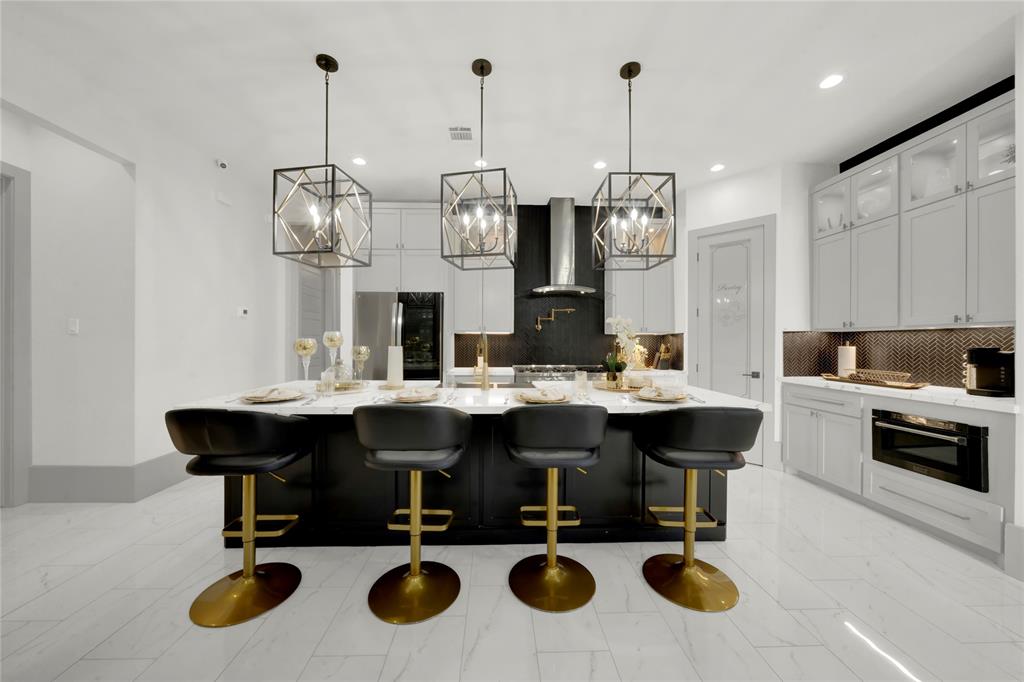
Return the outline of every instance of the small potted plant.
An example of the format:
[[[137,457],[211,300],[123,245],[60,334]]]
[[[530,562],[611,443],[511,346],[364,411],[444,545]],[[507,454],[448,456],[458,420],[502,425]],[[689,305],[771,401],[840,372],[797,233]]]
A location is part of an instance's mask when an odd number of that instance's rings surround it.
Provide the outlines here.
[[[607,354],[604,360],[603,364],[606,370],[606,382],[610,388],[621,388],[623,379],[622,373],[626,368],[626,363],[618,357],[618,354],[613,351]]]

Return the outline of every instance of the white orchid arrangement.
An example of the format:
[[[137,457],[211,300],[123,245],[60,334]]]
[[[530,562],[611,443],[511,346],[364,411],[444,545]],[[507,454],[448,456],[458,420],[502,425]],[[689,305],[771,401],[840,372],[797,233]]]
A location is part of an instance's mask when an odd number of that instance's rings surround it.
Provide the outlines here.
[[[636,339],[637,335],[632,326],[632,320],[628,318],[618,317],[610,317],[605,320],[615,336],[618,344],[628,362],[632,364],[635,356],[635,349],[637,345]]]

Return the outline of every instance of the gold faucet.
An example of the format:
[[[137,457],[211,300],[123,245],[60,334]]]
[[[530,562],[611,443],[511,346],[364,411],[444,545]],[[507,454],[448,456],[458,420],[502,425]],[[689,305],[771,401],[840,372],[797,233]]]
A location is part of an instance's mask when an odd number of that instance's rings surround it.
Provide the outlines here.
[[[535,328],[538,332],[542,330],[542,321],[555,321],[556,313],[562,312],[568,314],[575,312],[576,308],[552,308],[548,316],[538,316],[536,321]]]

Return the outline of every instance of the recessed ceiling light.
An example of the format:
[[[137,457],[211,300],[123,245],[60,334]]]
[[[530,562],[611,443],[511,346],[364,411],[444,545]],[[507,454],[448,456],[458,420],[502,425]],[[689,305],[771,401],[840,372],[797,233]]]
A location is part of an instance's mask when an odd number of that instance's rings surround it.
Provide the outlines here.
[[[716,173],[721,171],[725,168],[724,164],[720,163],[716,163],[710,167],[710,171]]]
[[[477,159],[479,160],[475,161],[474,165],[479,168],[484,168],[488,165],[487,164],[486,160],[482,159]]]
[[[357,156],[352,159],[352,163],[359,166],[363,166],[367,163],[365,159]]]
[[[830,74],[823,79],[819,84],[819,89],[830,89],[840,84],[844,80],[844,76],[839,74]]]
[[[595,169],[601,170],[602,169],[606,168],[607,165],[605,161],[599,160],[594,162],[593,167]]]

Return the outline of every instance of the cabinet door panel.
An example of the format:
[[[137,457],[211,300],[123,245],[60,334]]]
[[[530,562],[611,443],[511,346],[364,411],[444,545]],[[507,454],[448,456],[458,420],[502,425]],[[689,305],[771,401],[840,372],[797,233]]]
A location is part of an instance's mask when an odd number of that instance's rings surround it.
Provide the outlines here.
[[[643,325],[647,333],[671,333],[675,331],[674,314],[674,273],[673,260],[658,266],[644,273],[644,306]]]
[[[408,208],[402,210],[401,243],[403,249],[412,249],[439,250],[441,242],[440,213],[440,208]]]
[[[445,272],[449,265],[441,259],[439,251],[416,251],[404,250],[401,254],[401,290],[412,292],[445,292]]]
[[[484,317],[487,331],[494,332],[505,332],[510,333],[514,331],[514,285],[515,271],[510,269],[484,271]]]
[[[967,123],[967,177],[972,187],[977,188],[1015,176],[1015,139],[1014,102],[1009,102],[972,120]]]
[[[401,238],[401,209],[393,208],[380,208],[373,210],[372,237],[372,247],[375,251],[379,249],[399,249]]]
[[[813,247],[814,269],[814,287],[813,291],[814,307],[814,327],[820,329],[842,328],[850,320],[851,288],[851,279],[850,232],[844,232],[814,242]]]
[[[904,214],[901,219],[900,252],[901,322],[908,325],[947,325],[962,321],[965,310],[966,268],[966,197],[962,194]]]
[[[966,170],[965,165],[965,129],[963,125],[938,135],[903,152],[900,159],[903,210],[913,209],[958,194],[964,190]]]
[[[850,182],[848,178],[812,194],[812,223],[813,235],[815,239],[825,237],[845,229],[850,219]]]
[[[898,210],[899,179],[898,174],[898,157],[894,156],[855,174],[851,181],[851,207],[852,211],[851,226],[863,224],[895,215]]]
[[[783,448],[785,463],[794,468],[809,474],[818,476],[818,426],[816,414],[807,408],[786,404],[783,407]]]
[[[611,281],[610,296],[613,311],[610,316],[622,317],[632,320],[634,329],[641,332],[645,324],[644,315],[644,290],[645,280],[643,271],[617,271],[608,275]]]
[[[899,219],[894,216],[850,231],[851,247],[851,320],[854,327],[866,328],[893,327],[899,324]]]
[[[822,412],[818,414],[820,459],[819,464],[819,474],[821,478],[860,495],[862,487],[861,419]]]
[[[391,250],[379,250],[375,248],[372,254],[371,267],[357,268],[355,274],[355,291],[380,292],[398,291],[400,287],[401,258],[399,251]]]
[[[451,297],[453,309],[453,332],[460,333],[472,333],[479,332],[481,327],[481,313],[482,271],[466,271],[449,266],[451,277]]]
[[[1012,322],[1015,317],[1015,292],[1014,210],[1015,181],[1007,181],[969,192],[967,198],[967,313],[970,317],[969,322]]]

